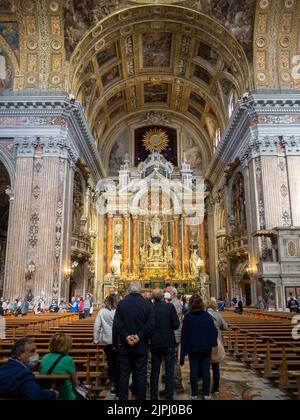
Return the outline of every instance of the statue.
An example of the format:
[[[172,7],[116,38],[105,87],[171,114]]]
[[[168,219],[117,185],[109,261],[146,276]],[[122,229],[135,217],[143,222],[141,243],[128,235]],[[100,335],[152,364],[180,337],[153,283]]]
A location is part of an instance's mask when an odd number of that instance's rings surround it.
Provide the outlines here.
[[[1,46],[0,49],[0,79],[1,81],[5,81],[7,79],[6,62],[5,56],[3,54]]]
[[[157,217],[156,217],[152,220],[151,225],[151,234],[152,238],[161,238],[161,234],[162,226],[161,220]]]
[[[114,255],[112,260],[111,265],[112,271],[114,275],[119,276],[121,275],[121,270],[122,254],[121,256],[120,251],[117,250]]]
[[[140,257],[142,266],[144,266],[146,263],[148,259],[148,251],[146,246],[142,246],[144,247],[141,247],[140,252]]]
[[[173,262],[173,248],[169,245],[167,248],[166,254],[167,262],[168,264],[172,264]]]
[[[193,251],[193,255],[192,253],[190,261],[191,269],[191,273],[196,276],[194,277],[199,277],[201,270],[202,264],[203,266],[202,261],[198,254],[198,252],[196,249]]]

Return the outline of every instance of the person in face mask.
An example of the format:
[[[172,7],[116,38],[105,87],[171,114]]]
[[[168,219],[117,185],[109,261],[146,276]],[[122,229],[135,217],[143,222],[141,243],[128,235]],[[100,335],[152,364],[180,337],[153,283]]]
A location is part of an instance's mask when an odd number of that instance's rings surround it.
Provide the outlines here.
[[[33,339],[27,337],[17,341],[13,347],[11,357],[8,362],[0,367],[0,396],[3,397],[18,398],[28,400],[56,400],[59,396],[58,392],[53,390],[43,390],[38,384],[34,375],[31,371],[39,362],[39,356]]]

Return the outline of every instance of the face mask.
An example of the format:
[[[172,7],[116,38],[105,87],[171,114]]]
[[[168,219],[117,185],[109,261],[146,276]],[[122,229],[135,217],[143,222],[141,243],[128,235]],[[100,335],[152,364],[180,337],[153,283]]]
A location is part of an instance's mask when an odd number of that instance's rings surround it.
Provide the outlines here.
[[[37,353],[37,355],[31,356],[29,359],[28,363],[26,363],[26,365],[29,369],[33,369],[38,363],[40,359],[40,357]]]

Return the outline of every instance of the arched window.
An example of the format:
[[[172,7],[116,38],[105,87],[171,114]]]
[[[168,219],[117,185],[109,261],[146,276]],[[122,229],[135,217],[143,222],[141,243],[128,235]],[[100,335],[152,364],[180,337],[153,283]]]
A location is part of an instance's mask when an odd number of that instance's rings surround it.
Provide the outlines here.
[[[232,89],[229,96],[228,107],[228,111],[229,119],[230,119],[233,113],[235,108],[238,101],[238,97],[237,93],[235,89]]]
[[[217,128],[215,136],[215,148],[216,150],[221,140],[221,129],[219,128]]]

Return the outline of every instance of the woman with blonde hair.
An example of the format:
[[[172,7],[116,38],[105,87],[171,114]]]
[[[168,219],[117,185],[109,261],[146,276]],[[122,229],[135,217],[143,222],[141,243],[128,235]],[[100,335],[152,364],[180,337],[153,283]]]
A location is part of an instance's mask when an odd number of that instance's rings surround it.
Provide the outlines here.
[[[78,382],[76,372],[76,368],[72,357],[68,354],[72,347],[73,341],[71,336],[61,333],[56,333],[51,339],[49,345],[49,353],[43,357],[39,369],[40,374],[49,375],[67,375],[71,378],[58,388],[58,391],[60,396],[60,400],[75,400],[77,399],[73,389],[78,386]]]
[[[212,298],[208,304],[208,312],[212,318],[216,327],[218,331],[218,347],[219,353],[223,351],[225,355],[221,331],[225,331],[229,329],[228,325],[218,311],[218,305],[216,299]],[[213,354],[211,363],[213,374],[213,381],[212,394],[219,395],[220,383],[220,364],[222,360],[214,360],[214,351]]]

